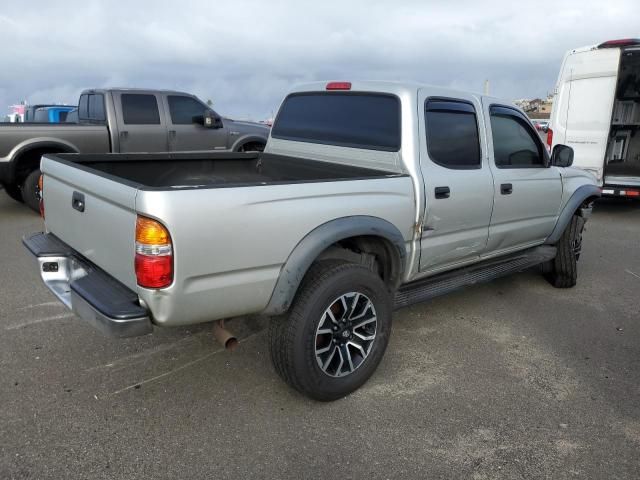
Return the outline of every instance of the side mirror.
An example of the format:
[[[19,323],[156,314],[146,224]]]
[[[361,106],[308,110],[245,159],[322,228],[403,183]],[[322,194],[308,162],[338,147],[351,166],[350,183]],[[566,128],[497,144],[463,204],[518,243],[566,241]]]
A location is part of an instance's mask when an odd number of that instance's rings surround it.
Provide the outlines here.
[[[192,122],[203,126],[206,128],[218,129],[223,127],[222,119],[210,110],[206,110],[203,115],[197,115],[192,117]]]
[[[551,157],[551,165],[559,167],[570,167],[573,163],[574,153],[573,148],[561,144],[557,144],[553,149]]]

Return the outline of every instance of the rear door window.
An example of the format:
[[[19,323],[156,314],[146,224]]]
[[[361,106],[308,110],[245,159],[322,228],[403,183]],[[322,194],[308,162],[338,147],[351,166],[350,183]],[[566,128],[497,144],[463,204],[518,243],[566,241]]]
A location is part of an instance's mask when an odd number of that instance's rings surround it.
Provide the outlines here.
[[[344,92],[311,92],[288,95],[280,109],[272,130],[272,137],[280,139],[366,149],[388,151],[396,151],[400,150],[401,134],[400,105],[399,99],[393,95]]]
[[[441,166],[452,169],[477,169],[481,167],[481,159],[477,120],[475,110],[471,103],[461,101],[439,99],[426,101],[425,112],[427,143],[428,153],[432,161]]]
[[[155,95],[143,94],[122,94],[121,97],[123,120],[124,124],[143,125],[156,125],[161,123],[157,101]]]
[[[175,95],[170,95],[167,97],[170,111],[171,120],[173,124],[179,125],[193,124],[193,116],[202,116],[207,108],[201,103],[192,97]]]

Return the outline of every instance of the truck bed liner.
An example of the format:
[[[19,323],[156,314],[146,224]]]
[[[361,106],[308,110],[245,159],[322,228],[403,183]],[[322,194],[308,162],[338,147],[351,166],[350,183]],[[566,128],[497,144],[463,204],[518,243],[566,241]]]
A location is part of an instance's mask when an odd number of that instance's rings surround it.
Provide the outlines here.
[[[132,154],[122,155],[99,154],[93,155],[48,155],[47,157],[143,190],[157,190],[231,187],[364,179],[402,176],[397,173],[339,164],[264,153],[221,153]]]

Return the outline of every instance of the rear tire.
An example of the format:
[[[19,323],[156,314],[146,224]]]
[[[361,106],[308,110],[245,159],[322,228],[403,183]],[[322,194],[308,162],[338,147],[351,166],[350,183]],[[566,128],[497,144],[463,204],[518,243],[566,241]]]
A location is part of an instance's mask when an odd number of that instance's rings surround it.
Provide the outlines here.
[[[41,173],[39,169],[36,169],[27,176],[23,183],[22,190],[22,196],[26,205],[36,212],[40,213],[39,202],[39,191],[38,184],[39,178]]]
[[[24,203],[24,201],[22,197],[22,193],[20,189],[17,185],[3,185],[5,191],[9,197],[18,202],[23,203]]]
[[[577,281],[577,262],[580,256],[582,244],[582,234],[585,222],[583,218],[575,214],[556,245],[557,249],[557,254],[554,260],[549,261],[543,266],[543,270],[548,281],[556,288],[570,288],[576,285]]]
[[[376,369],[384,354],[390,335],[392,307],[389,291],[379,276],[364,266],[332,260],[317,262],[309,269],[297,293],[288,315],[272,319],[270,324],[269,337],[272,361],[277,372],[290,386],[312,399],[323,401],[336,400],[356,390],[366,382]]]

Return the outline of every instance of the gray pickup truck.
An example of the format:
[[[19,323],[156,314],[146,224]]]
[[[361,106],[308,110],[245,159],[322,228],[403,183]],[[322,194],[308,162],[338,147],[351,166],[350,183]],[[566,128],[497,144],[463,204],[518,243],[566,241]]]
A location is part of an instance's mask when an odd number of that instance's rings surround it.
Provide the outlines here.
[[[379,82],[334,82],[303,85],[288,95],[282,103],[264,152],[171,155],[45,155],[41,161],[46,232],[23,239],[36,259],[42,278],[53,293],[79,316],[112,335],[127,336],[147,334],[157,327],[184,325],[251,314],[271,315],[270,346],[276,370],[288,384],[312,398],[333,401],[364,384],[380,362],[390,335],[392,311],[466,286],[539,265],[555,288],[575,286],[583,227],[600,192],[592,175],[571,167],[573,149],[559,144],[550,156],[527,117],[508,102],[479,95],[428,86]]]
[[[40,173],[38,169],[42,155],[48,153],[110,153],[202,151],[220,150],[239,151],[261,151],[266,143],[270,128],[256,123],[235,121],[221,117],[195,96],[178,91],[126,89],[86,90],[80,95],[78,107],[78,123],[21,123],[0,125],[0,182],[13,199],[27,203],[34,211],[38,209],[37,184]]]

